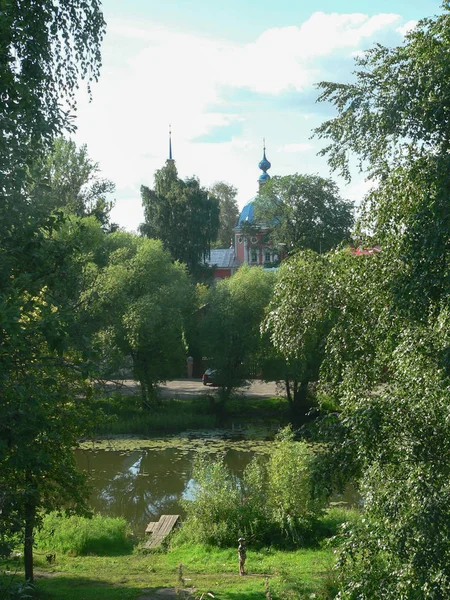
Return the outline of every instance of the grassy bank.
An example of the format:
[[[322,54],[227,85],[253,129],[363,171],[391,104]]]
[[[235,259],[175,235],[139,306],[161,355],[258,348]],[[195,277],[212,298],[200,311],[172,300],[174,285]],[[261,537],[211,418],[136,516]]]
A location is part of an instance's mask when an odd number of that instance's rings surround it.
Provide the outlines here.
[[[123,394],[116,392],[97,401],[98,407],[106,416],[96,428],[96,435],[115,435],[122,434],[147,435],[175,433],[191,429],[205,430],[232,423],[237,425],[247,423],[255,424],[260,423],[270,424],[275,423],[277,427],[288,422],[289,413],[287,400],[283,398],[255,398],[239,397],[231,398],[224,411],[218,414],[214,399],[211,395],[205,395],[193,398],[181,399],[165,399],[158,405],[150,409],[142,407],[140,396],[136,394]]]
[[[156,591],[162,588],[184,589],[193,599],[209,592],[221,600],[254,600],[266,597],[266,578],[272,599],[327,599],[331,578],[332,552],[328,550],[301,550],[286,552],[269,549],[254,550],[248,547],[245,577],[238,577],[237,551],[233,549],[223,549],[199,546],[181,546],[165,553],[160,552],[144,555],[138,552],[121,556],[101,557],[97,556],[75,557],[57,554],[55,562],[49,565],[44,555],[36,555],[36,585],[39,596],[42,600],[146,600],[150,600]],[[10,571],[20,569],[20,563],[11,559],[3,568]]]
[[[276,600],[330,600],[336,593],[333,567],[334,555],[329,539],[339,531],[339,525],[346,521],[358,519],[358,512],[331,508],[321,519],[319,526],[322,534],[318,544],[311,548],[303,548],[289,551],[272,547],[256,546],[250,543],[247,547],[246,577],[238,576],[238,560],[236,547],[223,547],[186,543],[181,531],[172,537],[171,544],[151,552],[145,551],[141,542],[131,546],[128,528],[123,520],[96,516],[92,521],[76,517],[62,518],[52,515],[45,518],[42,532],[36,536],[35,571],[37,596],[42,600],[155,600],[162,595],[170,599],[176,596],[197,599],[209,593],[215,598],[222,600],[254,600],[264,598]],[[19,598],[20,596],[2,595],[2,590],[11,583],[23,581],[22,562],[20,556],[0,563],[0,598]]]

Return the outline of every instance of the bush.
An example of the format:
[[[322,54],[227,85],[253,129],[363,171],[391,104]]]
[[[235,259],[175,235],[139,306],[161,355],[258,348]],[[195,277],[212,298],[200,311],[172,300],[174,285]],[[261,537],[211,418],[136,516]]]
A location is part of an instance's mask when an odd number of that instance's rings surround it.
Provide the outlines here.
[[[325,503],[325,497],[318,497],[313,492],[312,476],[314,465],[315,456],[311,446],[303,442],[295,442],[291,425],[279,431],[276,437],[274,449],[270,456],[267,471],[267,506],[272,521],[277,524],[285,536],[300,544],[306,543],[311,535],[311,528],[315,520],[322,514]]]
[[[104,418],[96,427],[96,434],[128,434],[147,435],[157,431],[166,433],[180,431],[192,428],[199,428],[208,429],[216,426],[216,419],[214,415],[208,413],[209,405],[206,399],[200,398],[190,402],[185,402],[175,399],[165,400],[161,406],[156,407],[151,411],[142,407],[142,400],[140,394],[128,395],[115,392],[98,400],[96,408],[103,413]]]
[[[183,529],[183,537],[199,543],[226,545],[234,543],[242,533],[239,528],[239,515],[238,510],[241,504],[241,495],[239,483],[220,459],[211,461],[207,456],[200,454],[194,462],[193,475],[195,482],[194,497],[192,501],[183,501],[187,514],[187,519]]]
[[[44,550],[51,550],[81,556],[93,554],[98,555],[111,555],[127,553],[131,552],[133,546],[131,530],[125,519],[121,518],[113,518],[96,515],[90,518],[75,516],[66,517],[54,512],[44,517],[41,529],[36,533],[35,540],[38,548]]]
[[[199,456],[194,465],[193,477],[195,484],[193,500],[183,502],[188,517],[178,539],[218,545],[235,545],[241,536],[254,543],[275,544],[290,542],[299,545],[311,544],[316,540],[320,527],[317,520],[322,513],[325,501],[312,496],[312,473],[314,454],[310,447],[304,443],[294,441],[292,429],[288,426],[277,435],[272,454],[265,465],[261,458],[254,458],[245,470],[241,481],[232,475],[222,460],[211,461],[204,455]]]
[[[319,537],[326,538],[338,537],[337,542],[342,541],[341,537],[345,535],[345,531],[352,525],[356,525],[361,522],[362,516],[360,510],[341,507],[337,507],[335,506],[328,509],[320,520],[318,530]]]

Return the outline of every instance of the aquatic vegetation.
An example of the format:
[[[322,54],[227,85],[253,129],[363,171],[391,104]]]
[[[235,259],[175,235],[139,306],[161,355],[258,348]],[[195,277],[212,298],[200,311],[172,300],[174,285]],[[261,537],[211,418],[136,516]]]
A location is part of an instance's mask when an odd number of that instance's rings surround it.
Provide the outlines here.
[[[147,449],[156,450],[165,450],[171,448],[186,452],[197,451],[214,453],[225,452],[230,449],[255,453],[270,453],[271,442],[264,439],[264,432],[267,437],[268,431],[260,428],[260,439],[255,439],[256,428],[249,430],[250,439],[243,439],[246,429],[233,430],[215,429],[200,431],[189,431],[172,436],[153,438],[146,438],[124,435],[101,437],[80,441],[79,448],[86,450],[104,450],[128,452]]]

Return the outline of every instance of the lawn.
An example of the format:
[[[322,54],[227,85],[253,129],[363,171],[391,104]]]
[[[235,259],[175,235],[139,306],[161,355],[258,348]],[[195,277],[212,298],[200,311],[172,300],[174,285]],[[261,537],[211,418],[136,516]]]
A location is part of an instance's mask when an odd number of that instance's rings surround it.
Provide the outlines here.
[[[136,600],[169,595],[172,590],[185,590],[185,594],[193,598],[199,598],[204,593],[206,600],[208,592],[220,600],[254,600],[270,596],[274,599],[328,599],[326,591],[331,582],[333,555],[330,549],[305,549],[289,552],[266,548],[255,550],[248,548],[246,567],[247,575],[243,577],[238,576],[237,550],[187,545],[147,554],[137,551],[119,556],[100,557],[96,556],[76,557],[57,555],[54,563],[49,564],[44,554],[37,554],[35,558],[36,587],[40,598],[44,600]],[[3,563],[3,570],[14,571],[20,569],[20,563],[14,560]],[[20,578],[20,570],[15,577]]]

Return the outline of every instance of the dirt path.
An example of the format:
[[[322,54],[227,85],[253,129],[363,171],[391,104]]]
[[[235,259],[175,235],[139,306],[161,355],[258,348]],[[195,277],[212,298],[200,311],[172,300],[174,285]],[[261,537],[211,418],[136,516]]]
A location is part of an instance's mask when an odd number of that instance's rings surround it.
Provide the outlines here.
[[[159,387],[162,398],[180,398],[180,399],[197,397],[206,394],[215,394],[217,389],[210,386],[203,386],[201,379],[178,379],[167,382]],[[272,397],[278,395],[285,395],[278,392],[276,383],[267,383],[257,380],[252,380],[248,387],[238,388],[237,392],[248,397]],[[112,389],[116,388],[123,393],[136,393],[139,389],[139,385],[135,380],[127,379],[125,380],[118,380],[110,383],[109,388]]]

